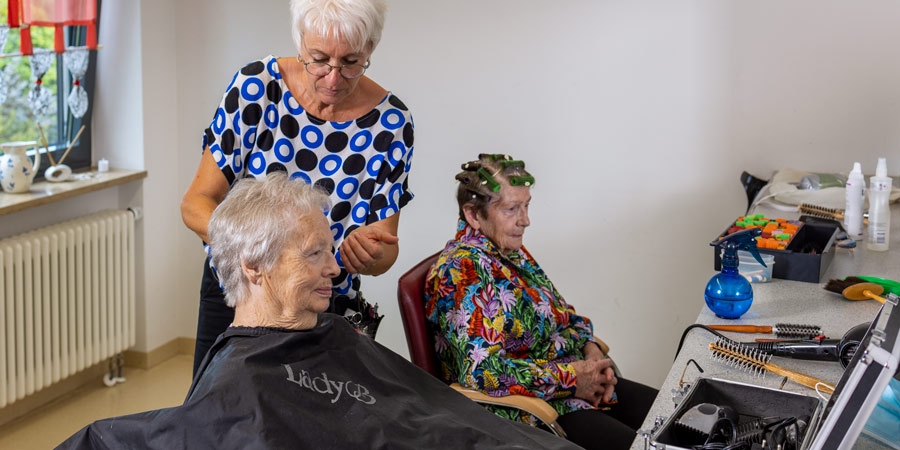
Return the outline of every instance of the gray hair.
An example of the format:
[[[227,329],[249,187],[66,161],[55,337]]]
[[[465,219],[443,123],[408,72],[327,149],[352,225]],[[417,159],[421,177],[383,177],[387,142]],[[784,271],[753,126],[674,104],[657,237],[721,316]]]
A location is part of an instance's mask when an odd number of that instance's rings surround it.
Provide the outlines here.
[[[332,35],[342,38],[353,48],[357,51],[373,51],[380,41],[387,8],[386,0],[291,0],[290,8],[291,12],[292,37],[299,54],[302,47],[302,39],[305,32],[310,31],[324,37]]]
[[[257,267],[261,270],[270,270],[277,261],[287,241],[297,229],[301,217],[310,214],[323,214],[330,206],[329,198],[324,193],[301,180],[291,180],[284,172],[273,172],[261,180],[247,178],[238,182],[213,212],[208,227],[212,262],[225,293],[226,305],[233,307],[249,295],[248,281],[241,270],[241,260],[249,267]]]
[[[457,194],[459,213],[459,218],[465,220],[464,207],[470,205],[480,214],[486,218],[488,204],[495,199],[501,197],[499,179],[506,181],[511,185],[531,187],[534,183],[534,177],[525,170],[525,163],[519,160],[513,160],[510,156],[502,154],[479,154],[477,160],[470,161],[461,165],[462,172],[458,173],[455,177],[458,183]]]

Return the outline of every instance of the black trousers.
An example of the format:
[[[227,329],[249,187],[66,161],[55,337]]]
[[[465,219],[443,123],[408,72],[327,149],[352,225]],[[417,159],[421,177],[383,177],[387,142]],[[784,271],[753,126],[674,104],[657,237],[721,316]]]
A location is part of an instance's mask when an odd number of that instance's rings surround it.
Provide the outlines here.
[[[630,448],[643,421],[658,394],[657,390],[639,383],[619,378],[615,388],[619,402],[606,411],[589,409],[572,412],[561,416],[556,420],[566,433],[568,440],[586,449],[600,449],[613,450]]]
[[[201,284],[197,331],[194,355],[193,375],[195,375],[201,362],[219,335],[225,331],[234,320],[234,309],[227,306],[225,302],[224,294],[215,275],[209,266],[209,257],[205,261]]]

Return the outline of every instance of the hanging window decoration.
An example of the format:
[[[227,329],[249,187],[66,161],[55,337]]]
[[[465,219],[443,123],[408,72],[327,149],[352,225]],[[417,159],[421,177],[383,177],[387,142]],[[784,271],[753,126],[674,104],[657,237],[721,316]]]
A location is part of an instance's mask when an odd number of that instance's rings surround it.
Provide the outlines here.
[[[96,20],[97,16],[96,5],[96,0],[9,0],[9,27],[19,27],[21,38],[21,51],[23,55],[29,55],[33,53],[30,31],[31,26],[55,27],[54,48],[57,54],[66,51],[64,43],[63,26],[83,25],[87,27],[87,48],[92,49],[97,49]],[[22,15],[20,22],[19,17],[20,11]]]
[[[88,95],[82,84],[82,80],[87,70],[89,58],[89,52],[86,48],[82,48],[68,51],[64,56],[65,67],[69,71],[73,85],[67,98],[68,105],[73,117],[80,118],[84,115],[88,108]]]
[[[43,81],[43,77],[50,68],[54,55],[50,50],[39,50],[31,55],[30,59],[32,75],[35,79],[34,85],[29,93],[28,97],[30,106],[35,117],[41,117],[47,113],[54,98],[50,90],[42,86]]]
[[[8,94],[9,88],[9,82],[4,71],[0,71],[0,104],[5,102]],[[7,40],[9,31],[9,27],[4,25],[0,25],[0,52],[4,48]]]

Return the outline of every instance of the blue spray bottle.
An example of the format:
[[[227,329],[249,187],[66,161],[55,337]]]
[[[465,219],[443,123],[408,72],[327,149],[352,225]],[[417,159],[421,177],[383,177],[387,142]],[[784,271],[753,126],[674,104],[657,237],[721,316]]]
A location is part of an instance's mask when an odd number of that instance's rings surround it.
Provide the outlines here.
[[[737,319],[749,309],[753,300],[753,294],[750,282],[738,273],[738,250],[748,250],[760,264],[765,265],[757,249],[755,238],[761,234],[761,230],[757,228],[751,228],[730,235],[722,239],[711,242],[710,245],[724,249],[721,264],[721,272],[713,276],[706,285],[705,294],[706,305],[718,316],[727,319]]]

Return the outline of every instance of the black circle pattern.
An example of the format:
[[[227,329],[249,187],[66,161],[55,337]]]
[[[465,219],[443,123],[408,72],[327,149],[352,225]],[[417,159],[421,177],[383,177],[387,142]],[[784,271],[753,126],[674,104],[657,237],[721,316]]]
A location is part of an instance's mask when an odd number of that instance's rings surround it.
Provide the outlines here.
[[[292,95],[278,71],[278,65],[270,57],[246,65],[236,75],[227,89],[209,127],[204,132],[204,148],[208,147],[227,181],[232,185],[237,179],[261,177],[274,172],[283,172],[313,184],[330,196],[333,207],[328,211],[335,248],[339,248],[344,238],[362,225],[377,222],[397,212],[412,199],[406,175],[413,150],[414,135],[413,122],[406,105],[395,95],[389,94],[373,109],[351,122],[329,122],[313,115],[304,109]],[[335,280],[335,297],[356,298],[360,276],[343,271]]]

